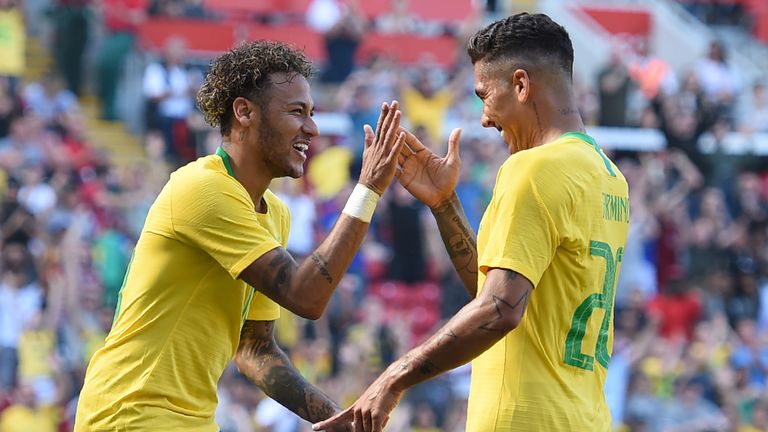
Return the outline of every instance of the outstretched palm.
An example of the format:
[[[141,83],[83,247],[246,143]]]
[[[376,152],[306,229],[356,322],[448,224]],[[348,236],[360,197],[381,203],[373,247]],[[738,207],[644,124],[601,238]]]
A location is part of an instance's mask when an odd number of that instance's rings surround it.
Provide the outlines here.
[[[461,130],[456,128],[450,135],[448,146],[448,154],[444,157],[439,157],[426,147],[411,133],[406,131],[405,141],[406,145],[402,147],[398,160],[399,168],[398,178],[401,185],[405,188],[415,197],[431,208],[435,208],[449,200],[452,196],[459,177],[461,162],[459,155],[459,145]]]

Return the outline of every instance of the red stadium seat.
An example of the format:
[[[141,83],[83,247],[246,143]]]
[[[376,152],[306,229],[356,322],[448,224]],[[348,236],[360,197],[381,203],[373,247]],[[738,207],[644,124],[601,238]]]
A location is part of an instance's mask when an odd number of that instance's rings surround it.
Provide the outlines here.
[[[461,21],[465,19],[473,13],[472,0],[452,0],[448,1],[440,0],[408,0],[408,8],[411,13],[424,20],[449,22],[447,21]],[[360,2],[362,10],[365,16],[370,19],[378,17],[392,11],[392,0],[365,0]]]
[[[254,15],[265,15],[282,14],[305,15],[311,0],[204,0],[203,4],[206,9],[232,19],[247,19]]]
[[[409,4],[409,10],[416,15],[425,20],[446,21],[461,21],[467,18],[473,13],[473,9],[471,0],[454,0],[450,1],[438,0],[421,1],[419,0],[412,0]]]
[[[231,49],[235,43],[236,26],[230,23],[225,23],[188,19],[176,19],[154,18],[142,24],[138,30],[138,35],[141,46],[148,50],[161,50],[169,38],[176,37],[183,39],[186,43],[189,50],[194,54],[210,56],[209,55]]]
[[[388,35],[378,34],[367,34],[358,51],[358,60],[365,61],[372,56],[382,54],[390,56],[400,63],[405,64],[414,64],[428,59],[442,66],[453,66],[456,61],[457,48],[456,41],[451,37],[447,36],[427,37],[399,34]]]
[[[325,49],[322,35],[308,27],[301,25],[272,26],[260,25],[253,25],[248,28],[248,40],[255,40],[263,39],[270,40],[276,40],[289,43],[295,47],[303,50],[308,57],[314,60],[321,60],[325,58]]]
[[[642,8],[630,7],[603,7],[581,6],[580,9],[611,34],[627,34],[633,36],[641,36],[646,37],[650,35],[652,24],[652,17],[648,10]]]

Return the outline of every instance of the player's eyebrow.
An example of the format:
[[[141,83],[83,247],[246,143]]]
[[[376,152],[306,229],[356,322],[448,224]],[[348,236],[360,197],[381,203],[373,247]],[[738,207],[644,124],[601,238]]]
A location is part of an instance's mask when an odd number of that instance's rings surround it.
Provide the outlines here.
[[[311,114],[310,115],[314,114],[315,109],[314,105],[310,106],[310,105],[303,101],[293,101],[288,103],[289,106],[297,106],[301,107],[302,110],[307,111]]]

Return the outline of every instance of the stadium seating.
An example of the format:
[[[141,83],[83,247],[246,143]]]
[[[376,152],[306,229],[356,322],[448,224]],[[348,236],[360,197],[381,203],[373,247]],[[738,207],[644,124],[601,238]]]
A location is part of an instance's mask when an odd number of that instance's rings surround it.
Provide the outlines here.
[[[241,23],[234,21],[209,21],[189,19],[152,18],[139,27],[139,39],[143,48],[149,51],[160,51],[170,37],[177,37],[184,40],[192,55],[207,57],[229,49],[242,40],[268,39],[285,41],[305,50],[306,54],[315,61],[324,61],[326,56],[322,35],[303,25],[292,24],[280,26]],[[358,60],[367,60],[371,55],[382,54],[389,55],[402,64],[412,64],[428,59],[434,63],[444,66],[451,66],[456,62],[455,42],[453,38],[448,36],[388,35],[369,33],[363,40],[358,53]],[[403,50],[402,46],[408,46],[410,50]]]

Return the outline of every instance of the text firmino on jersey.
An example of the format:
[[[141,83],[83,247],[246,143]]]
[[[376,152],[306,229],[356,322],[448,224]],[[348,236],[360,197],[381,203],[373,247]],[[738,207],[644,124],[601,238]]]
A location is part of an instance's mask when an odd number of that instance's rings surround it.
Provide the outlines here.
[[[607,220],[628,223],[630,214],[628,198],[605,193],[603,193],[603,218]]]

